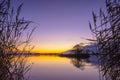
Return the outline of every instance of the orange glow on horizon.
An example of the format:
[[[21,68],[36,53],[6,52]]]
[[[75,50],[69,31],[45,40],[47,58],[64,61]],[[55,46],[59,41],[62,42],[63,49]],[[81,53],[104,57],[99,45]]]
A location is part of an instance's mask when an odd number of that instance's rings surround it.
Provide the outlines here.
[[[63,38],[63,39],[50,38],[52,39],[50,41],[49,39],[40,41],[34,40],[36,42],[32,44],[36,47],[30,52],[41,53],[59,53],[64,52],[73,48],[76,44],[83,43],[87,43],[89,42],[83,39],[82,41],[80,38],[78,39],[73,40],[75,39],[72,40],[68,40]]]
[[[47,49],[33,49],[32,52],[43,53],[59,53],[64,52],[68,50],[69,50],[69,48],[67,49],[58,49],[60,48],[57,49],[53,48],[55,49],[51,48],[53,49],[49,48]]]
[[[75,44],[77,43],[68,42],[60,41],[56,40],[52,42],[52,43],[48,41],[43,43],[41,42],[40,41],[38,45],[36,42],[35,47],[32,51],[32,52],[43,53],[59,53],[64,52],[71,49],[74,45]]]

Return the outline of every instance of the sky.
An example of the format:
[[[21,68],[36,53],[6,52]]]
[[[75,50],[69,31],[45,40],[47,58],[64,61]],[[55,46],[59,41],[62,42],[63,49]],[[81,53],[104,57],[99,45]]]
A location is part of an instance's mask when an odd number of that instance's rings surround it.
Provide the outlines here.
[[[32,37],[32,41],[31,45],[35,46],[35,47],[32,52],[48,53],[52,53],[63,52],[70,49],[75,45],[81,43],[86,43],[90,42],[85,39],[88,38],[92,38],[92,34],[89,28],[89,21],[92,21],[92,11],[94,11],[97,13],[98,13],[100,8],[103,8],[104,10],[105,5],[105,1],[103,0],[14,0],[13,4],[16,6],[17,6],[21,3],[23,3],[22,11],[20,16],[24,17],[26,20],[30,20],[34,22],[30,25],[37,28],[36,29],[33,34]]]

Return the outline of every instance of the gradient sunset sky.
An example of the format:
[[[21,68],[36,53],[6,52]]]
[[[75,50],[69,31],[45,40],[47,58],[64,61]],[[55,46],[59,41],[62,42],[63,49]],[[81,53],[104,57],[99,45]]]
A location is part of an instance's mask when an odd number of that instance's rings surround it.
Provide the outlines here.
[[[92,38],[91,32],[90,32],[88,23],[90,22],[88,21],[92,21],[92,11],[99,12],[99,9],[102,8],[104,9],[105,5],[105,0],[12,0],[15,2],[13,2],[15,6],[20,5],[18,4],[23,3],[22,11],[21,12],[21,16],[25,17],[25,19],[35,22],[31,25],[36,27],[36,29],[32,37],[32,45],[36,46],[35,47],[33,50],[33,52],[51,53],[56,52],[62,52],[72,48],[75,45],[82,42],[84,43],[88,43],[88,41],[84,39],[87,38]]]

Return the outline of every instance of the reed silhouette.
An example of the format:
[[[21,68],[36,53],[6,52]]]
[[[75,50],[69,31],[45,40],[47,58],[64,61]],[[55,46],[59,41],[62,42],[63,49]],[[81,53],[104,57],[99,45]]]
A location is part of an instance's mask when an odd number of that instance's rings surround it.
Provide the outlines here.
[[[99,46],[97,47],[99,56],[99,58],[100,68],[99,66],[101,76],[100,79],[101,80],[120,80],[120,0],[106,0],[106,9],[107,9],[105,13],[104,11],[100,9],[100,11],[99,15],[96,15],[93,11],[93,20],[94,24],[92,25],[90,22],[89,24],[91,31],[92,31],[95,38],[95,40],[98,44]]]
[[[33,48],[29,46],[30,39],[33,31],[33,29],[31,29],[31,31],[27,33],[28,29],[29,29],[29,25],[31,22],[32,21],[28,21],[23,18],[20,18],[19,16],[21,9],[21,8],[23,4],[22,4],[18,6],[17,10],[16,10],[12,7],[11,2],[10,0],[1,0],[0,3],[0,80],[27,80],[27,78],[25,76],[26,72],[28,72],[30,68],[30,66],[28,65],[26,65],[26,61],[25,56],[22,55],[25,53],[27,53]],[[22,38],[22,35],[24,38],[24,34],[27,34],[27,38],[25,39]],[[18,56],[15,56],[16,55]]]

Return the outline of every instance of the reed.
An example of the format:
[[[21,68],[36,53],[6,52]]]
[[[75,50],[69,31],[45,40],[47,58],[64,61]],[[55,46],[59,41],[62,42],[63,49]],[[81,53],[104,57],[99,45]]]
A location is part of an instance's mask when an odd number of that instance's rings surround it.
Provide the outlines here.
[[[30,67],[29,65],[26,65],[26,61],[25,56],[22,55],[25,53],[27,53],[33,48],[29,46],[31,45],[29,45],[31,36],[34,29],[32,28],[30,32],[29,30],[30,26],[28,25],[32,22],[24,19],[25,18],[20,18],[20,14],[21,10],[23,4],[20,4],[16,10],[12,7],[11,2],[10,0],[1,0],[0,3],[0,80],[27,80],[27,78],[25,78],[25,73],[29,71]],[[24,37],[24,34],[27,34],[27,37]],[[16,54],[17,56],[17,57],[15,56]],[[25,38],[27,39],[24,39]]]
[[[120,0],[106,0],[106,10],[107,12],[104,11],[100,9],[99,15],[96,15],[93,11],[92,15],[93,13],[93,24],[89,23],[90,29],[92,32],[99,46],[98,47],[98,52],[100,56],[99,58],[100,66],[100,72],[102,76],[100,79],[101,80],[120,80],[120,58],[119,60],[120,56]],[[102,54],[104,55],[101,55]]]

